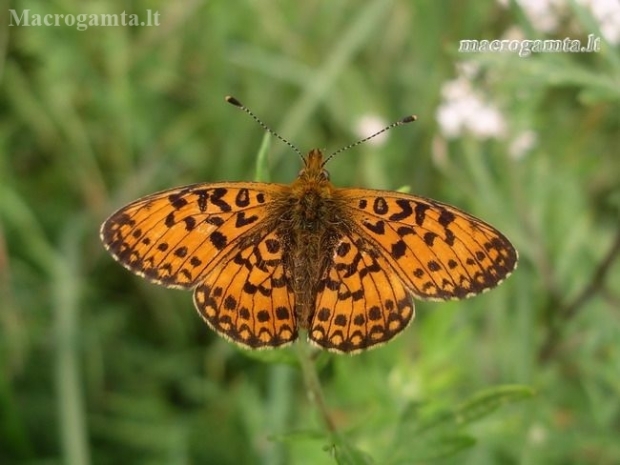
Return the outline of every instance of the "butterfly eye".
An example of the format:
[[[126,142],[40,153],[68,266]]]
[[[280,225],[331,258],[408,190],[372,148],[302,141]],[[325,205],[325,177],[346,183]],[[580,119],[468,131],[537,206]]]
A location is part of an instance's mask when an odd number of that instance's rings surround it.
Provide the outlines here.
[[[323,169],[321,173],[321,176],[323,180],[329,181],[330,179],[330,175],[328,171],[324,169]]]

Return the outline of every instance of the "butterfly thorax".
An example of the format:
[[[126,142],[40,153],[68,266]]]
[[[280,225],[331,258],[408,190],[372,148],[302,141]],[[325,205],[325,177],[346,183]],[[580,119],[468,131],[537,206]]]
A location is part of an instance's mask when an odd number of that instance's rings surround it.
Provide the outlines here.
[[[327,171],[322,168],[322,153],[315,149],[308,154],[305,160],[306,166],[300,172],[297,179],[291,186],[291,191],[290,195],[293,202],[293,211],[291,212],[296,223],[295,226],[303,230],[305,234],[321,228],[329,212],[333,195],[334,188],[330,181]]]
[[[317,286],[328,265],[338,236],[337,225],[342,229],[342,217],[340,204],[334,194],[336,190],[329,180],[329,175],[323,168],[323,154],[316,149],[309,152],[305,159],[305,166],[290,187],[286,200],[286,211],[282,215],[289,220],[282,223],[282,235],[288,238],[288,252],[285,259],[291,272],[291,279],[296,301],[295,312],[300,328],[307,328],[314,313]]]

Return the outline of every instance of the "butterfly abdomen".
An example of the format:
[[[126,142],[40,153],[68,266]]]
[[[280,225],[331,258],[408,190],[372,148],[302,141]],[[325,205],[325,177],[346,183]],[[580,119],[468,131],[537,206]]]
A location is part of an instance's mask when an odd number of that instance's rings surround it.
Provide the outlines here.
[[[334,227],[338,222],[337,218],[342,218],[341,204],[333,196],[334,188],[325,176],[316,177],[312,175],[310,180],[305,179],[303,183],[296,182],[281,203],[282,210],[279,215],[279,236],[287,238],[284,259],[291,274],[291,278],[296,302],[294,311],[299,328],[308,329],[315,311],[318,285],[328,265],[335,246],[335,239],[338,234]]]

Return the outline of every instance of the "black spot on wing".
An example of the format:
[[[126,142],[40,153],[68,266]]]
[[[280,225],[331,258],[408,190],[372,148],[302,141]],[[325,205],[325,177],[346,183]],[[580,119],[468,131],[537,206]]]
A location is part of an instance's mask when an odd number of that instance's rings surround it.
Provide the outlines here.
[[[391,221],[402,221],[408,218],[413,214],[413,210],[411,206],[411,202],[405,199],[400,199],[400,198],[395,201],[396,205],[400,208],[400,211],[392,214],[388,219]]]

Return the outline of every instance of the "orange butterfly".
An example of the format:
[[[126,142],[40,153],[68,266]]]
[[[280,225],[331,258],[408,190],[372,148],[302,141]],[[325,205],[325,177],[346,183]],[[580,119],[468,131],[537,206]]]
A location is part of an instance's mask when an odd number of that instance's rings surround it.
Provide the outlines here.
[[[413,298],[428,300],[463,299],[483,292],[501,283],[516,268],[517,252],[506,237],[492,226],[452,206],[426,198],[389,191],[335,187],[329,180],[322,152],[314,148],[303,159],[305,165],[292,185],[250,182],[201,183],[162,191],[132,202],[111,215],[101,226],[101,239],[111,255],[130,271],[151,281],[172,288],[193,289],[195,306],[208,325],[222,336],[246,348],[259,349],[289,345],[297,339],[299,329],[307,330],[311,343],[334,352],[355,353],[390,340],[408,325],[414,316]],[[233,97],[226,100],[252,114]],[[410,116],[394,125],[413,121]]]

